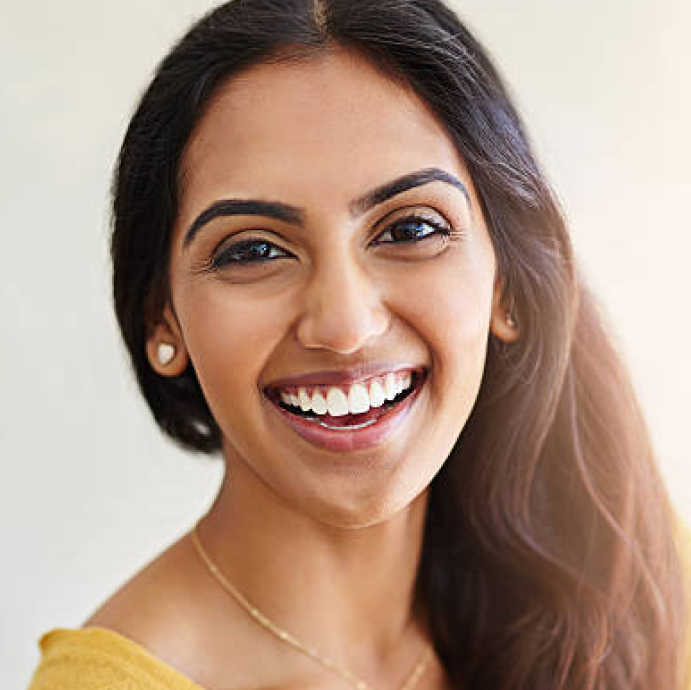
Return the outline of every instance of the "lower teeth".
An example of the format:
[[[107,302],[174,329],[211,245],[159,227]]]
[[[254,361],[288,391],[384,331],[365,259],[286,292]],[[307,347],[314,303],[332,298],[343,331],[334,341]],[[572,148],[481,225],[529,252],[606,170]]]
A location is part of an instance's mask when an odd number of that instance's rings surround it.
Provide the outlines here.
[[[378,418],[373,419],[368,421],[361,424],[345,426],[333,426],[315,418],[307,418],[311,421],[315,421],[321,426],[329,429],[338,431],[360,429],[371,425],[377,422]]]

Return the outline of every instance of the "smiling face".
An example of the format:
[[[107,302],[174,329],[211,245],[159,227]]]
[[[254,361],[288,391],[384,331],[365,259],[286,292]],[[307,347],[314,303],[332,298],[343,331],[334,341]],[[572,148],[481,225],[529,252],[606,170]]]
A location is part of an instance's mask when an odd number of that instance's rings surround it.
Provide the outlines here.
[[[152,366],[162,375],[177,375],[191,360],[210,408],[223,433],[228,472],[241,465],[287,505],[327,524],[346,526],[373,524],[395,514],[423,493],[447,457],[473,407],[482,377],[489,331],[506,340],[513,337],[500,304],[494,252],[468,172],[442,126],[412,91],[390,81],[359,56],[340,51],[298,62],[254,67],[224,84],[201,121],[185,153],[180,208],[172,244],[170,274],[172,302],[147,344]],[[412,379],[414,394],[388,414],[396,420],[383,430],[381,421],[357,431],[299,431],[312,423],[278,408],[282,394],[300,393],[295,377],[314,375],[302,384],[308,396],[319,391],[328,399],[330,387],[344,371],[370,391],[374,373],[385,386],[387,371],[398,371],[402,380],[411,366],[425,373]],[[178,354],[164,366],[155,357],[160,342],[175,344]],[[340,387],[347,399],[349,387],[344,381]]]

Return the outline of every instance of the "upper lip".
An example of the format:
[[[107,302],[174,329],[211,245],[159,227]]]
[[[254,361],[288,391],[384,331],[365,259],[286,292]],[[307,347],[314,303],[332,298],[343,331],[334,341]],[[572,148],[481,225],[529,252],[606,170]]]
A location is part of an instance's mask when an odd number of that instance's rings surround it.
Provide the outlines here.
[[[323,370],[295,376],[282,378],[268,384],[265,388],[270,389],[293,386],[306,386],[322,384],[326,385],[353,384],[377,376],[395,372],[410,370],[422,373],[424,369],[422,365],[407,364],[399,362],[370,362],[358,366],[335,370]]]

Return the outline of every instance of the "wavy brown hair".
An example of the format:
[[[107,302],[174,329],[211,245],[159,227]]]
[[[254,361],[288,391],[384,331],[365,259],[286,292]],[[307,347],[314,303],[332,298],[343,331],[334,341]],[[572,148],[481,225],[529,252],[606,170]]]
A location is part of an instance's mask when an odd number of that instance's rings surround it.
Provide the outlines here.
[[[456,688],[472,690],[664,690],[679,687],[680,652],[685,622],[682,574],[675,544],[673,517],[635,395],[594,300],[579,275],[562,213],[535,159],[521,121],[488,54],[448,7],[436,0],[234,0],[200,19],[161,62],[130,123],[114,177],[112,254],[116,313],[140,387],[160,427],[184,448],[214,454],[221,449],[221,432],[206,404],[192,366],[176,379],[160,377],[150,368],[144,351],[148,328],[158,319],[167,296],[170,238],[179,203],[182,153],[211,98],[223,82],[252,64],[311,58],[337,46],[358,52],[389,77],[413,88],[445,127],[466,164],[480,198],[506,292],[520,327],[520,340],[506,345],[490,335],[484,376],[476,404],[444,466],[432,484],[417,589],[428,613],[435,647]]]

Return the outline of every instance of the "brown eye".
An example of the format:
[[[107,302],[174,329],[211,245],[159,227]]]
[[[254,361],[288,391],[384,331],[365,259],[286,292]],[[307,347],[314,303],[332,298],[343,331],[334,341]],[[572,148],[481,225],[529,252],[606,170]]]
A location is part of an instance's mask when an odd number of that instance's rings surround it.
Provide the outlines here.
[[[379,235],[375,244],[407,244],[420,242],[426,239],[440,236],[447,237],[450,233],[450,228],[428,218],[416,215],[412,215],[398,219],[387,227],[385,231]],[[389,236],[391,240],[383,240],[380,238]]]
[[[258,264],[263,263],[287,256],[287,253],[272,243],[265,240],[255,239],[249,239],[234,244],[222,250],[212,258],[212,264],[213,268],[218,269],[228,265],[239,265]]]

